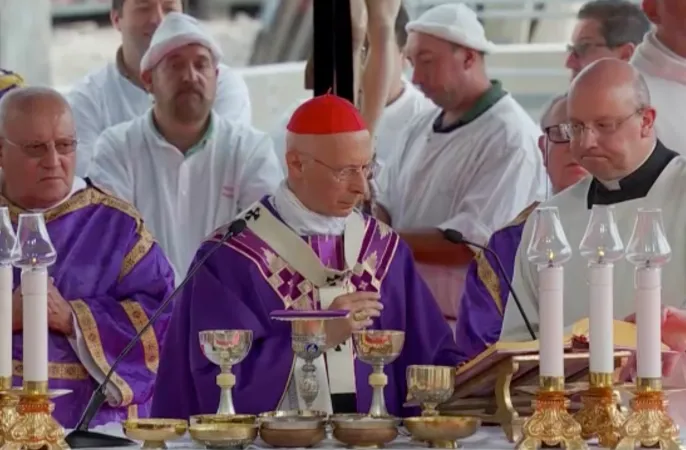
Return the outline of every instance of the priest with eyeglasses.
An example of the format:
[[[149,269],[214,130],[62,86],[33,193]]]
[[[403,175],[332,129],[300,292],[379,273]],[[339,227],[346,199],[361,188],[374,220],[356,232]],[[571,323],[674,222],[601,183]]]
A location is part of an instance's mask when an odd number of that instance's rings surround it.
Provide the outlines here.
[[[612,205],[620,235],[626,242],[631,234],[638,208],[662,209],[666,238],[672,245],[672,259],[662,270],[662,303],[668,310],[679,310],[684,307],[686,287],[686,248],[683,244],[686,233],[686,159],[664,145],[656,136],[654,128],[656,113],[651,104],[650,95],[642,75],[627,62],[611,59],[601,59],[583,70],[571,85],[568,102],[569,128],[571,134],[570,149],[575,158],[591,175],[541,205],[558,207],[561,222],[570,245],[577,245],[582,239],[593,205]],[[513,286],[534,329],[538,327],[537,270],[527,259],[527,248],[531,238],[533,221],[531,216],[525,225],[516,259]],[[569,326],[588,316],[590,298],[579,288],[587,285],[587,260],[576,253],[565,265],[564,288],[564,324]],[[614,318],[624,321],[635,312],[633,275],[635,267],[626,261],[618,261],[614,268]],[[502,340],[530,340],[522,317],[511,297],[506,306],[501,336]],[[674,320],[666,321],[663,325],[663,339],[667,345],[674,345]],[[684,336],[686,321],[675,328],[678,335]]]
[[[63,427],[73,427],[78,421],[97,385],[102,382],[114,361],[173,288],[173,269],[160,248],[146,228],[140,215],[133,206],[94,186],[90,181],[74,175],[77,148],[76,131],[70,107],[65,99],[53,89],[34,87],[17,87],[5,94],[0,102],[0,206],[7,206],[15,228],[20,213],[41,212],[57,255],[56,263],[49,268],[48,295],[48,327],[49,388],[54,389],[70,389],[72,394],[55,399],[55,417]],[[106,389],[107,401],[95,417],[91,425],[101,425],[126,419],[131,411],[142,417],[148,416],[160,349],[171,311],[165,311],[127,357],[122,360]],[[22,294],[19,269],[14,269],[13,340],[14,385],[21,386],[23,373]]]
[[[328,412],[368,412],[373,394],[367,380],[372,368],[355,359],[350,338],[352,331],[365,328],[405,331],[403,352],[385,371],[388,381],[385,391],[388,412],[398,416],[410,412],[402,407],[407,397],[406,368],[412,364],[456,365],[457,355],[453,334],[430,292],[417,271],[410,249],[389,226],[354,209],[366,193],[368,177],[373,169],[371,136],[358,110],[348,101],[331,94],[312,98],[295,111],[288,126],[288,178],[274,193],[251,206],[242,216],[248,227],[219,248],[203,265],[175,303],[172,321],[168,332],[154,394],[153,416],[187,418],[195,414],[216,412],[219,396],[216,379],[219,369],[202,354],[198,336],[202,330],[248,329],[253,331],[253,345],[246,359],[233,368],[237,381],[232,393],[237,412],[253,414],[276,410],[308,409],[298,394],[298,377],[303,376],[291,348],[291,324],[270,320],[272,310],[348,310],[350,318],[327,323],[327,353],[315,360],[320,390],[311,409]],[[196,255],[195,262],[207,255],[226,230],[225,226],[203,243]]]

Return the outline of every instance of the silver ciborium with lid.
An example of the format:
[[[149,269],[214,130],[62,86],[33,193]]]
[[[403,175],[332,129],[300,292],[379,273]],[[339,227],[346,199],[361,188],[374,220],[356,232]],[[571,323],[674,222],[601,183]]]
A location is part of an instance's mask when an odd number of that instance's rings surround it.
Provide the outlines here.
[[[270,317],[275,320],[291,322],[292,349],[296,357],[301,358],[304,362],[301,370],[303,375],[297,378],[298,382],[297,388],[307,410],[311,410],[314,403],[319,393],[320,387],[317,378],[316,367],[313,362],[326,351],[326,336],[325,325],[327,321],[346,319],[350,312],[343,310],[312,310],[308,311],[290,310],[278,310],[271,313]]]

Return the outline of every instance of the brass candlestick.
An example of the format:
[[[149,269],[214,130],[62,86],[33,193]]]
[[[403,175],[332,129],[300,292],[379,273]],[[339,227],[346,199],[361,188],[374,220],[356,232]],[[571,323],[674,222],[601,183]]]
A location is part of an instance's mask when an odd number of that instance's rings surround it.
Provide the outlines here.
[[[4,438],[18,417],[16,410],[17,401],[16,397],[11,394],[12,384],[12,376],[8,377],[0,377],[0,446],[4,445]]]
[[[64,429],[52,416],[54,405],[51,399],[60,396],[68,394],[70,390],[48,390],[48,386],[47,382],[24,382],[23,389],[12,390],[12,395],[19,398],[16,408],[17,417],[6,436],[2,450],[66,450],[70,448],[64,440]]]
[[[539,389],[533,404],[535,410],[533,415],[527,419],[522,428],[522,437],[516,445],[516,450],[538,450],[545,446],[561,447],[568,450],[587,450],[588,446],[581,436],[581,427],[567,410],[569,402],[564,395],[564,377],[547,377],[541,376]]]
[[[618,442],[620,438],[619,430],[626,418],[619,409],[613,389],[613,373],[592,373],[589,376],[589,390],[582,394],[582,407],[574,417],[581,427],[581,437],[586,440],[596,438],[601,447],[613,448]]]
[[[635,396],[630,402],[631,410],[620,431],[621,438],[614,450],[633,450],[637,447],[641,446],[645,448],[658,446],[662,450],[683,450],[684,448],[679,439],[679,428],[669,416],[666,409],[667,404],[662,389],[661,378],[638,378],[636,382],[636,391]]]

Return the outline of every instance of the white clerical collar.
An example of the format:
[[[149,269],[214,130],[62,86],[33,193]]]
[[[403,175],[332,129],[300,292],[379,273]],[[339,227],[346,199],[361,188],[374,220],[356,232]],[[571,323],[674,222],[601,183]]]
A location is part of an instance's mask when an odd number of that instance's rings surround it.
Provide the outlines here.
[[[653,148],[641,162],[637,165],[636,169],[629,174],[625,176],[618,179],[612,180],[603,180],[596,177],[597,180],[607,189],[611,191],[617,191],[621,190],[621,181],[627,177],[634,173],[643,166],[653,153],[657,146],[657,140],[653,147]]]
[[[314,235],[342,235],[345,228],[346,218],[325,216],[314,212],[305,207],[290,189],[289,189],[285,181],[277,188],[271,200],[272,204],[283,221],[299,235],[303,236]]]

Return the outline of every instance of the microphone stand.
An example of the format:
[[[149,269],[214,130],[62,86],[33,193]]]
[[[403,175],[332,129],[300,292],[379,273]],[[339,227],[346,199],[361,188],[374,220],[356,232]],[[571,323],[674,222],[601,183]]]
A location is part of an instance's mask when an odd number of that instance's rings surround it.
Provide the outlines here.
[[[211,255],[217,251],[222,245],[232,237],[241,233],[247,227],[244,219],[237,219],[229,225],[228,230],[216,244],[194,265],[180,284],[162,303],[148,321],[120,353],[111,366],[103,381],[94,391],[79,421],[73,430],[67,435],[65,439],[70,448],[75,449],[117,447],[136,445],[136,443],[128,439],[88,430],[90,423],[106,399],[106,388],[118,366],[140,340],[143,335],[167,309],[173,299],[178,295]]]
[[[442,233],[446,239],[452,243],[457,244],[464,244],[476,247],[490,254],[495,259],[500,273],[504,279],[511,295],[518,309],[532,340],[537,340],[536,335],[530,322],[516,293],[498,255],[491,249],[485,246],[466,240],[461,232],[451,229],[447,229]]]

